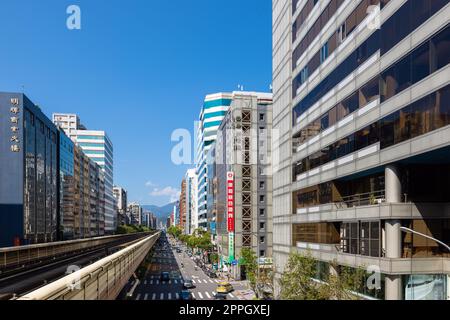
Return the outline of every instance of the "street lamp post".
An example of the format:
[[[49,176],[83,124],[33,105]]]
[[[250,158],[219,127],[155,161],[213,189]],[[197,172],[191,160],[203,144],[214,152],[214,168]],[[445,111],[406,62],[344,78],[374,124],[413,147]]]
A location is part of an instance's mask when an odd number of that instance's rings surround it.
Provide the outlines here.
[[[443,246],[450,252],[450,246],[441,241],[437,239],[427,235],[413,230],[409,228],[404,227],[400,227],[401,230],[406,233],[410,233],[418,235],[423,237],[434,241],[442,245]]]

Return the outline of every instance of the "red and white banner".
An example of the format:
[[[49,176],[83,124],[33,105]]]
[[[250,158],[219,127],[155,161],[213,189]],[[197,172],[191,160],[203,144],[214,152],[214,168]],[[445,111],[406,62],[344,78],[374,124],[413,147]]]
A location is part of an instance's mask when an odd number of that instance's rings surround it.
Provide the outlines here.
[[[235,216],[234,207],[235,201],[234,197],[235,195],[234,174],[233,172],[228,172],[227,175],[227,216],[228,232],[231,232],[230,233],[235,231],[235,220],[234,222]]]

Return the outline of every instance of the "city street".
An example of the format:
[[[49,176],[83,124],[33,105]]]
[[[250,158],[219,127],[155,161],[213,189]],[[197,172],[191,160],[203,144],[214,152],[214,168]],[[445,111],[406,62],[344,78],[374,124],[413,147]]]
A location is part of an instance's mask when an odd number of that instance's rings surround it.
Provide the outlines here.
[[[195,270],[195,262],[184,252],[178,253],[171,246],[165,236],[161,236],[158,244],[155,249],[151,264],[145,278],[137,287],[133,294],[133,300],[176,300],[180,299],[180,294],[183,289],[183,281],[190,278],[195,286],[195,288],[189,290],[195,300],[213,300],[220,279],[210,279],[200,267]],[[240,282],[230,282],[233,286],[235,290],[227,295],[227,300],[242,300],[241,294],[249,290]],[[165,282],[160,280],[162,272],[170,272],[170,280]]]

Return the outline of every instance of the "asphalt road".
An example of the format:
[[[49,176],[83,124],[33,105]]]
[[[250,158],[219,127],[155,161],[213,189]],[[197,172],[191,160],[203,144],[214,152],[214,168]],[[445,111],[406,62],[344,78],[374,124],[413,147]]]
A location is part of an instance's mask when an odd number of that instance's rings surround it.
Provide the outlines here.
[[[152,261],[146,276],[137,287],[133,294],[132,300],[178,300],[180,293],[183,289],[183,279],[191,279],[196,287],[190,290],[195,300],[213,300],[220,279],[212,279],[207,276],[200,267],[195,270],[195,262],[183,251],[183,253],[178,253],[173,249],[164,236],[161,237],[156,245]],[[236,292],[247,289],[240,283],[231,282],[235,291],[227,295],[227,300],[240,300]],[[161,272],[170,272],[172,278],[167,282],[161,282],[160,279]]]

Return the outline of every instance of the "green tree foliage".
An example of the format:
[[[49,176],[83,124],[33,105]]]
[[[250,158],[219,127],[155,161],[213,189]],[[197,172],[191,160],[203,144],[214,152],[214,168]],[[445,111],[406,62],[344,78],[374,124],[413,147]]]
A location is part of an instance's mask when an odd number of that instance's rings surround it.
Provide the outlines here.
[[[255,253],[252,249],[248,248],[243,248],[242,247],[241,252],[240,264],[245,267],[246,276],[253,290],[255,290],[257,282],[258,265],[257,258]]]
[[[330,265],[335,272],[327,274],[325,282],[314,281],[313,279],[317,278],[318,268],[318,262],[309,252],[306,254],[292,253],[290,256],[284,272],[280,280],[281,292],[281,299],[288,300],[355,300],[359,298],[352,292],[358,292],[364,284],[366,273],[363,267],[356,269],[340,266],[335,262]]]

